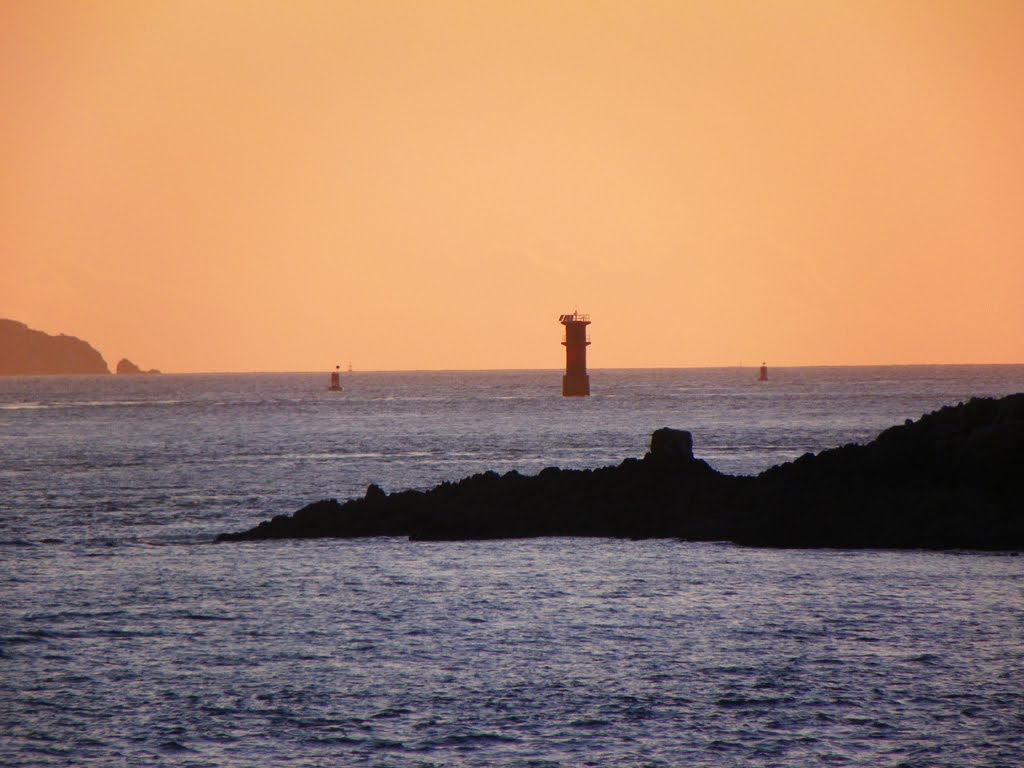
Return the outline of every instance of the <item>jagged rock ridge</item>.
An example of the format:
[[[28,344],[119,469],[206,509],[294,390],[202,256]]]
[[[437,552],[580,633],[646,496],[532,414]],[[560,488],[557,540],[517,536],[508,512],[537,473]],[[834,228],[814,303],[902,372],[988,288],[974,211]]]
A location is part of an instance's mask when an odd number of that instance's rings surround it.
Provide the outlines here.
[[[425,491],[405,491],[388,494],[371,484],[364,498],[341,503],[331,499],[310,504],[290,516],[280,515],[247,531],[220,535],[219,541],[283,538],[407,536],[413,539],[481,539],[546,536],[671,537],[693,540],[723,540],[761,546],[1024,549],[1024,393],[997,399],[979,399],[943,409],[889,429],[867,445],[847,445],[776,466],[755,477],[724,475],[692,455],[692,438],[687,431],[663,429],[652,434],[651,451],[642,459],[627,459],[617,466],[590,470],[548,468],[533,476],[487,472]]]

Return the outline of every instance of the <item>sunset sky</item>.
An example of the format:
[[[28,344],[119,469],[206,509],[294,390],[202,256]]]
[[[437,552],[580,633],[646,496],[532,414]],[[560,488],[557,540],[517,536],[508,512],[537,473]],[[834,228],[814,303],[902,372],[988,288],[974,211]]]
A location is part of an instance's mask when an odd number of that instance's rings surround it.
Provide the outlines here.
[[[570,2],[542,1],[275,2],[1,0],[0,13],[0,316],[88,339],[112,365],[121,357],[168,372],[323,370],[351,361],[356,370],[558,368],[565,362],[558,315],[575,309],[592,314],[590,367],[1024,362],[1024,3],[983,0]]]

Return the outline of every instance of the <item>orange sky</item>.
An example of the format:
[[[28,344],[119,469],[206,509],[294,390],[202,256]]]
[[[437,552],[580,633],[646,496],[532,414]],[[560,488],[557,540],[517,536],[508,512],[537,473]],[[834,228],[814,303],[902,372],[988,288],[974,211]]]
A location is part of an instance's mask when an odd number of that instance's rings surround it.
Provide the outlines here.
[[[1024,3],[983,0],[563,2],[544,1],[271,2],[6,0],[0,11],[0,316],[88,339],[112,364],[122,356],[167,371],[320,370],[351,361],[357,369],[558,368],[565,361],[557,315],[578,308],[593,315],[590,367],[1024,362]]]

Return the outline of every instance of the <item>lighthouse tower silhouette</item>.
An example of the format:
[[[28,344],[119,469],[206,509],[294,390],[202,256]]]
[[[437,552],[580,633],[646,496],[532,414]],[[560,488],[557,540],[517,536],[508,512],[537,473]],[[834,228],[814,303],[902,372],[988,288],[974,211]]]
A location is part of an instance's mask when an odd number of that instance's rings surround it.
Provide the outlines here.
[[[563,396],[590,396],[589,378],[586,367],[586,348],[590,343],[587,327],[590,323],[589,315],[581,314],[574,310],[573,314],[564,314],[559,316],[559,322],[565,326],[565,333],[562,343],[566,348],[566,371],[563,377],[562,390]]]

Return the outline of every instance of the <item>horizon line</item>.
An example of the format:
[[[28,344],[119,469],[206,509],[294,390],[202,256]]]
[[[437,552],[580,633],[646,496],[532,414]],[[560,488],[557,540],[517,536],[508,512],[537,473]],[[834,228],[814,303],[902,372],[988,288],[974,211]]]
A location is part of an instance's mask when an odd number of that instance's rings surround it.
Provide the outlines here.
[[[0,376],[23,377],[66,376],[110,376],[133,379],[140,377],[176,375],[258,375],[285,374],[321,375],[335,371],[329,368],[299,370],[197,370],[179,371],[163,370],[158,374],[119,374],[112,372],[105,374],[0,374]],[[841,363],[781,365],[767,365],[769,370],[789,370],[835,368],[891,368],[1016,367],[1024,366],[1024,362],[998,362],[994,363],[867,363],[849,364]],[[412,369],[365,369],[343,370],[339,372],[349,375],[361,373],[481,373],[522,372],[548,372],[557,374],[564,371],[563,367],[551,368],[434,368]],[[588,373],[604,371],[663,371],[686,370],[757,370],[761,365],[734,364],[730,365],[665,366],[612,366],[589,368]]]

